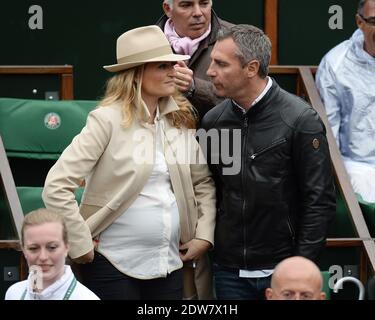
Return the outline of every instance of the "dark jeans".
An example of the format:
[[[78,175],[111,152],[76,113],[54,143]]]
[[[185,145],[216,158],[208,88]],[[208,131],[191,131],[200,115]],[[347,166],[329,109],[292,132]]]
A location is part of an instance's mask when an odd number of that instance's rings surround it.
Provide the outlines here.
[[[214,279],[216,295],[217,299],[222,300],[265,300],[265,289],[270,287],[271,276],[267,277],[257,278],[239,278],[239,269],[234,269],[223,267],[215,263],[213,267],[214,273]]]
[[[130,277],[120,272],[103,256],[95,251],[95,257],[92,263],[80,265],[80,272],[83,284],[95,293],[103,300],[181,300],[183,293],[183,284],[182,269],[173,272],[165,278],[159,278],[148,280],[142,280]]]

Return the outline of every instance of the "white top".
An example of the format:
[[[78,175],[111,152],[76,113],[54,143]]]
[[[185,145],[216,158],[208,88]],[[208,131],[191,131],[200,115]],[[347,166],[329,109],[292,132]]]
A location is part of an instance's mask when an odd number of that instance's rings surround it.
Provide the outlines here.
[[[5,300],[22,300],[20,299],[29,300],[63,300],[66,294],[69,289],[74,278],[74,275],[70,267],[66,264],[64,273],[62,277],[54,283],[46,288],[40,293],[34,293],[30,290],[29,285],[29,280],[32,275],[29,275],[28,279],[14,284],[8,289],[5,296]],[[101,300],[96,295],[82,284],[77,281],[76,285],[73,290],[68,300]]]
[[[170,273],[181,268],[183,264],[179,256],[180,227],[179,214],[176,199],[172,190],[169,173],[163,150],[163,121],[159,120],[157,115],[156,128],[155,157],[153,170],[146,184],[138,197],[130,207],[106,229],[101,233],[97,250],[104,256],[121,272],[134,278],[143,279],[152,279],[166,276]]]

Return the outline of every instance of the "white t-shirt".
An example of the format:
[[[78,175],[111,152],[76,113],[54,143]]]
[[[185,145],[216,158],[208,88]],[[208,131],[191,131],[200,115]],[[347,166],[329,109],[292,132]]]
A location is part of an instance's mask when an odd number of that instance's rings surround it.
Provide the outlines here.
[[[69,296],[69,300],[101,300],[95,294],[78,281],[76,283],[74,287],[74,280],[75,278],[70,266],[66,265],[64,273],[62,277],[54,283],[39,293],[32,292],[29,288],[29,282],[30,274],[28,279],[14,284],[8,289],[5,296],[5,300],[63,300],[69,290],[73,290]]]

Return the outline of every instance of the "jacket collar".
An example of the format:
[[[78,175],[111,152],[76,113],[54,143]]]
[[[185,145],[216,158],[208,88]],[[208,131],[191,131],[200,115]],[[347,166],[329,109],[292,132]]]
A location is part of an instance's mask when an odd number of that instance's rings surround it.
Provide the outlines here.
[[[196,51],[190,59],[188,64],[189,66],[193,64],[195,60],[199,57],[201,52],[209,46],[214,44],[215,43],[217,38],[217,34],[220,28],[220,20],[214,10],[212,9],[211,14],[212,12],[211,19],[211,30],[210,35],[201,42],[197,50]],[[160,17],[156,24],[157,25],[164,31],[164,27],[166,22],[168,18],[164,13],[164,15]]]
[[[159,106],[158,104],[159,110],[159,116],[162,117],[166,116],[168,114],[179,110],[179,108],[176,102],[173,98],[174,97],[164,97],[159,100]],[[145,101],[142,101],[142,105],[140,109],[141,110],[143,111],[139,112],[145,116],[139,118],[145,120],[143,121],[147,123],[150,118],[150,114],[149,110],[144,102]]]
[[[364,48],[364,37],[363,32],[359,29],[357,29],[352,36],[350,40],[351,44],[350,45],[350,49],[348,53],[348,57],[352,60],[359,64],[366,65],[368,64],[375,67],[375,57],[371,56]]]
[[[267,92],[255,105],[248,109],[249,110],[245,113],[244,113],[243,112],[239,106],[234,104],[233,100],[231,100],[232,110],[233,108],[234,112],[240,116],[244,116],[244,114],[246,114],[248,116],[253,116],[257,114],[263,110],[267,106],[269,102],[280,89],[280,88],[275,79],[271,77],[272,81],[272,85],[270,89]]]
[[[168,97],[160,99],[159,105],[160,111],[160,116],[162,117],[168,114],[179,110],[179,108],[175,100],[171,97]]]

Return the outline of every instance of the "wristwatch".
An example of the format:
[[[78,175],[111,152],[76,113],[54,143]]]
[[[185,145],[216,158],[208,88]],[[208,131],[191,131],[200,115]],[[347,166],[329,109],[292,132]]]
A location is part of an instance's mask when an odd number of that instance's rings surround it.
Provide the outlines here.
[[[195,83],[193,78],[192,83],[189,89],[185,92],[185,96],[188,98],[190,98],[194,95],[195,89]]]

